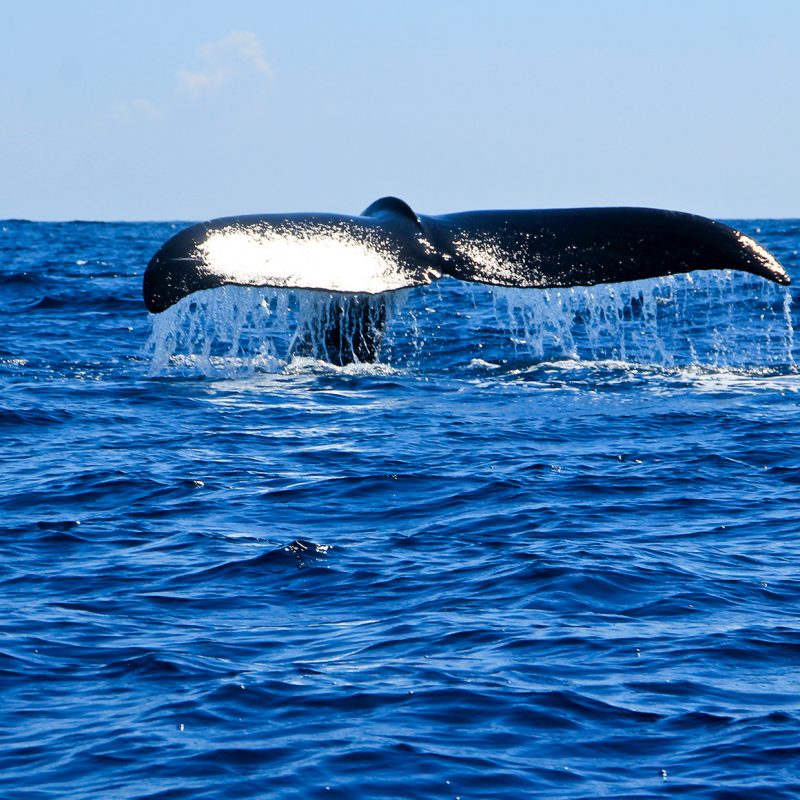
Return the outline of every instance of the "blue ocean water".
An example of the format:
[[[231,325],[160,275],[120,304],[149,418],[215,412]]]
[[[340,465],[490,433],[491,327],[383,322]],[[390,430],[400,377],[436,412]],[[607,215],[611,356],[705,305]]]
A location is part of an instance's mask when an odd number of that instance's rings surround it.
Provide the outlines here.
[[[790,290],[747,276],[708,273],[592,290],[510,291],[444,281],[397,296],[379,364],[333,368],[318,357],[288,358],[291,338],[330,298],[230,288],[187,301],[154,321],[139,296],[143,266],[177,225],[0,222],[0,794],[4,798],[651,798],[794,798],[800,795],[800,381]],[[800,220],[748,220],[735,223],[774,252],[795,278],[800,277]]]

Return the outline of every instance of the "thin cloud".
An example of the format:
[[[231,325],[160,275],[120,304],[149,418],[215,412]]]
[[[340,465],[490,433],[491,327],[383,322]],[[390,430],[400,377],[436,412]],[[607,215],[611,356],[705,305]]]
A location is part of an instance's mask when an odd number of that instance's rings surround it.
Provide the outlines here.
[[[196,69],[181,69],[175,75],[181,88],[196,96],[214,93],[231,84],[244,81],[253,82],[263,87],[269,86],[274,81],[274,74],[265,56],[262,44],[254,33],[246,31],[234,31],[219,39],[201,46],[196,50],[201,65]]]
[[[161,109],[153,103],[148,100],[142,99],[138,99],[128,102],[120,102],[112,104],[111,110],[115,117],[125,120],[131,120],[136,118],[152,120],[157,120],[163,116]]]

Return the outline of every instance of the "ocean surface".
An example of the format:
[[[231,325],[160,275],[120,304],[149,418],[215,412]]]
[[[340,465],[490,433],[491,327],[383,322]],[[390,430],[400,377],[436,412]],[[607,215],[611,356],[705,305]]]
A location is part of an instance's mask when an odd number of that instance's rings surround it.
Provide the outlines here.
[[[227,288],[189,298],[156,319],[146,314],[140,280],[149,257],[181,224],[0,221],[0,796],[6,800],[125,798],[658,798],[798,798],[800,789],[800,341],[797,336],[800,220],[750,220],[733,222],[772,251],[798,282],[787,289],[738,273],[707,273],[596,289],[511,291],[445,281],[394,296],[379,364],[332,367],[313,349],[292,358],[292,337],[314,342],[314,318],[335,299],[310,293]]]

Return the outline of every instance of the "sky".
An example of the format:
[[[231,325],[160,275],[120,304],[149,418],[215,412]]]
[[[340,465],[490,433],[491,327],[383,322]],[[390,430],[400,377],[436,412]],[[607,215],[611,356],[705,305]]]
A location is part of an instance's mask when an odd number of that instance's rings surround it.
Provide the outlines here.
[[[400,196],[419,212],[432,214],[471,209],[635,205],[680,209],[719,218],[800,217],[800,2],[794,0],[406,0],[184,1],[0,0],[0,218],[135,220],[192,220],[232,214],[289,211],[361,212],[374,198],[389,194]]]

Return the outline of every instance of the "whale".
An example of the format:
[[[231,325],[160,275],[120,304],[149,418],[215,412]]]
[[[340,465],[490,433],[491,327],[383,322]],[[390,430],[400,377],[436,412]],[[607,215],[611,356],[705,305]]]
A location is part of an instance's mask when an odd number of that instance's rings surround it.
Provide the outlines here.
[[[374,201],[359,215],[324,213],[257,214],[217,218],[189,226],[169,238],[152,257],[143,275],[143,296],[147,311],[158,315],[192,294],[228,285],[300,289],[338,294],[343,300],[323,323],[327,350],[336,364],[375,361],[386,316],[379,301],[384,294],[430,283],[443,277],[498,286],[545,289],[626,282],[703,270],[737,269],[786,286],[791,279],[776,258],[748,235],[715,220],[686,212],[640,207],[623,207],[469,211],[438,215],[418,215],[405,201],[391,196]]]

